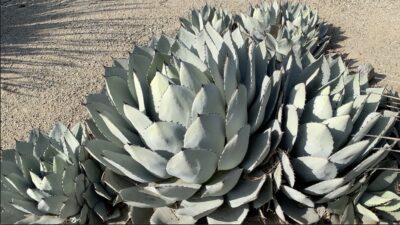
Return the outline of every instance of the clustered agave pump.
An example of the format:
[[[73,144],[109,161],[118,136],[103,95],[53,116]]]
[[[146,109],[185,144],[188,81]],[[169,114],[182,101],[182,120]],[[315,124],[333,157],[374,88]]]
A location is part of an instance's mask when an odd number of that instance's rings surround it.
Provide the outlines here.
[[[87,141],[86,129],[80,126],[68,130],[59,124],[51,133],[50,137],[33,135],[29,144],[31,152],[21,160],[20,143],[14,151],[3,153],[2,190],[2,215],[16,215],[20,218],[32,213],[24,222],[41,222],[50,217],[53,223],[71,222],[90,223],[95,221],[145,224],[239,223],[243,223],[252,212],[259,212],[259,218],[265,218],[264,213],[278,218],[281,222],[312,223],[327,219],[334,223],[362,223],[394,222],[400,220],[400,198],[395,186],[398,181],[399,155],[393,150],[398,132],[394,127],[398,114],[384,107],[385,89],[368,87],[368,74],[364,72],[349,72],[341,58],[322,54],[328,45],[327,27],[310,8],[298,3],[265,3],[250,9],[248,15],[232,15],[222,10],[206,6],[200,11],[193,10],[191,18],[181,20],[182,26],[175,39],[165,36],[155,37],[147,47],[136,46],[127,59],[115,59],[112,66],[106,68],[106,92],[88,96],[86,105],[92,117],[86,124],[94,137]],[[25,176],[26,168],[22,161],[39,161],[40,179]],[[50,143],[43,152],[58,152],[37,157],[36,149],[41,149],[44,138]],[[76,169],[77,173],[65,176],[68,165]],[[51,174],[61,174],[56,182],[46,179]],[[62,188],[57,193],[46,186]],[[33,199],[30,193],[27,189],[36,191]],[[85,185],[78,184],[78,179],[83,179]],[[65,184],[71,188],[65,193]],[[78,193],[86,193],[80,199]]]
[[[4,151],[2,155],[1,170],[1,193],[2,223],[20,223],[24,224],[33,223],[48,223],[52,224],[65,223],[97,223],[114,219],[120,215],[118,210],[111,210],[109,202],[112,198],[100,181],[102,171],[97,162],[91,159],[82,145],[89,138],[84,125],[78,124],[69,130],[63,124],[57,123],[48,135],[38,130],[32,130],[28,142],[17,142],[16,149]]]

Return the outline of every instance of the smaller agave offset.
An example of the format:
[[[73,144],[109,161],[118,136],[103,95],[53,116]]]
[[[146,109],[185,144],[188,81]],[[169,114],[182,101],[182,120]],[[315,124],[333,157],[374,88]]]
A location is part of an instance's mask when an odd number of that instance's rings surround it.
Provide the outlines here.
[[[83,124],[77,124],[69,130],[63,124],[57,123],[48,135],[33,129],[27,142],[17,141],[15,150],[2,151],[1,172],[1,223],[9,224],[14,223],[48,223],[53,224],[70,223],[89,224],[106,222],[117,218],[120,214],[118,210],[113,210],[107,202],[112,198],[100,181],[102,168],[91,158],[81,145],[89,139],[88,134]]]
[[[380,170],[375,170],[369,180],[365,180],[361,186],[353,195],[343,196],[332,202],[328,206],[329,213],[331,213],[331,219],[333,224],[353,224],[357,223],[370,224],[377,224],[383,221],[390,223],[394,223],[400,221],[400,191],[399,174],[398,170],[399,166],[399,160],[393,157],[390,157],[386,160],[385,160],[379,164]]]

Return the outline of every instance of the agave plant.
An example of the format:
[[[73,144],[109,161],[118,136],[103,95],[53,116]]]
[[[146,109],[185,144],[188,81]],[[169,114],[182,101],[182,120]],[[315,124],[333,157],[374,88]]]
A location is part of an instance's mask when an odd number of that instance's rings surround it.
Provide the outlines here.
[[[24,224],[31,223],[47,223],[51,224],[72,223],[99,223],[114,219],[120,215],[118,210],[113,211],[107,202],[112,198],[100,181],[102,169],[98,165],[81,146],[89,138],[84,125],[78,124],[68,130],[62,123],[57,123],[48,135],[36,129],[32,130],[28,142],[17,141],[15,150],[2,151],[1,174],[1,224],[20,223]]]
[[[281,3],[264,1],[261,5],[250,6],[248,14],[232,15],[221,9],[214,8],[207,5],[201,10],[193,10],[189,19],[181,18],[182,27],[180,33],[185,38],[189,38],[185,31],[189,31],[190,33],[197,34],[205,29],[205,25],[208,23],[218,32],[222,34],[229,30],[233,30],[239,27],[241,31],[249,35],[254,39],[258,41],[266,40],[267,47],[277,58],[280,61],[287,55],[292,47],[297,45],[302,48],[302,53],[311,52],[315,57],[319,57],[325,50],[329,44],[330,38],[327,24],[319,20],[318,13],[314,12],[309,6],[296,2],[287,2]]]
[[[86,147],[90,154],[106,167],[102,180],[119,194],[116,202],[122,201],[131,207],[131,214],[148,216],[131,217],[138,222],[165,223],[193,223],[203,218],[209,223],[242,223],[251,209],[272,206],[273,210],[281,220],[312,223],[321,219],[314,207],[354,192],[369,175],[371,170],[386,156],[392,143],[381,137],[391,132],[397,113],[389,111],[378,111],[384,89],[368,88],[368,78],[360,73],[350,74],[340,57],[321,56],[316,59],[308,50],[294,45],[280,64],[269,50],[266,38],[262,42],[242,33],[240,29],[226,30],[222,35],[209,23],[205,23],[203,28],[189,37],[179,33],[176,40],[163,36],[153,40],[149,47],[135,47],[128,59],[115,59],[112,67],[106,69],[107,93],[88,96],[87,106],[93,120],[91,127],[98,139],[88,143]]]
[[[399,161],[394,159],[388,159],[379,164],[382,170],[374,170],[368,183],[365,181],[355,194],[351,196],[346,195],[338,199],[333,202],[329,203],[329,210],[332,215],[331,216],[332,223],[352,223],[377,224],[383,221],[391,223],[400,221],[400,204],[398,171]]]

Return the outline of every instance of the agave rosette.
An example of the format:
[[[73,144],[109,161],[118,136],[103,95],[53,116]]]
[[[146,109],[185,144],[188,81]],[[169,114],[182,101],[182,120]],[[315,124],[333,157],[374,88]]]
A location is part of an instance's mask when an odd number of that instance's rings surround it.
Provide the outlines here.
[[[362,74],[350,74],[340,57],[334,58],[323,56],[316,58],[298,45],[293,46],[280,64],[267,44],[268,40],[259,41],[242,33],[239,29],[227,30],[221,35],[209,22],[196,35],[181,28],[176,40],[164,36],[154,39],[149,47],[135,47],[129,58],[115,60],[112,67],[106,69],[107,93],[88,96],[88,107],[94,122],[92,126],[99,139],[88,143],[87,148],[92,155],[106,166],[106,172],[115,176],[104,176],[124,181],[103,180],[119,193],[118,200],[130,205],[132,210],[146,211],[152,223],[192,223],[206,216],[208,223],[242,223],[250,208],[258,208],[272,202],[276,214],[283,220],[287,220],[286,215],[297,222],[316,222],[321,218],[314,210],[315,204],[322,204],[355,190],[359,177],[365,176],[389,152],[384,149],[388,144],[380,136],[391,132],[397,113],[389,111],[377,112],[384,89],[368,88],[368,78]]]
[[[2,152],[1,173],[1,223],[49,223],[53,224],[70,223],[100,223],[118,216],[118,209],[113,216],[108,203],[112,198],[100,183],[101,169],[95,160],[89,158],[88,153],[80,146],[89,138],[84,125],[78,124],[68,130],[62,123],[57,123],[48,135],[36,129],[32,130],[28,142],[17,141],[15,150],[7,150]]]
[[[192,10],[190,18],[181,18],[182,29],[198,35],[204,28],[205,24],[209,23],[215,30],[221,34],[225,33],[228,29],[232,30],[238,27],[244,33],[251,36],[254,40],[259,41],[265,40],[269,50],[280,61],[288,54],[292,46],[298,45],[301,46],[303,53],[310,52],[316,57],[320,56],[328,46],[330,39],[328,32],[328,27],[326,23],[320,21],[318,14],[308,6],[300,3],[288,2],[281,3],[265,1],[259,5],[254,6],[250,6],[248,14],[232,15],[221,9],[213,7],[207,5],[200,10]]]

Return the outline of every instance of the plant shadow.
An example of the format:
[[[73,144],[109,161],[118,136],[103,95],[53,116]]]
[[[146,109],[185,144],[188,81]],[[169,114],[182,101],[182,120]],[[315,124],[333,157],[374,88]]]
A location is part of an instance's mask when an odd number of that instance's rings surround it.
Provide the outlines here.
[[[126,26],[142,28],[146,23],[145,19],[133,16],[128,19],[118,13],[127,13],[135,10],[150,9],[150,3],[142,2],[133,2],[122,4],[112,1],[46,0],[37,0],[33,1],[23,0],[1,0],[1,76],[0,80],[2,92],[6,92],[23,95],[29,92],[34,94],[33,90],[43,90],[57,84],[52,74],[47,71],[53,69],[61,70],[73,67],[82,67],[82,62],[90,63],[86,55],[102,54],[107,55],[111,53],[113,49],[106,45],[106,43],[118,42],[116,33],[108,27],[121,27]],[[114,14],[112,18],[104,18],[102,14]]]

